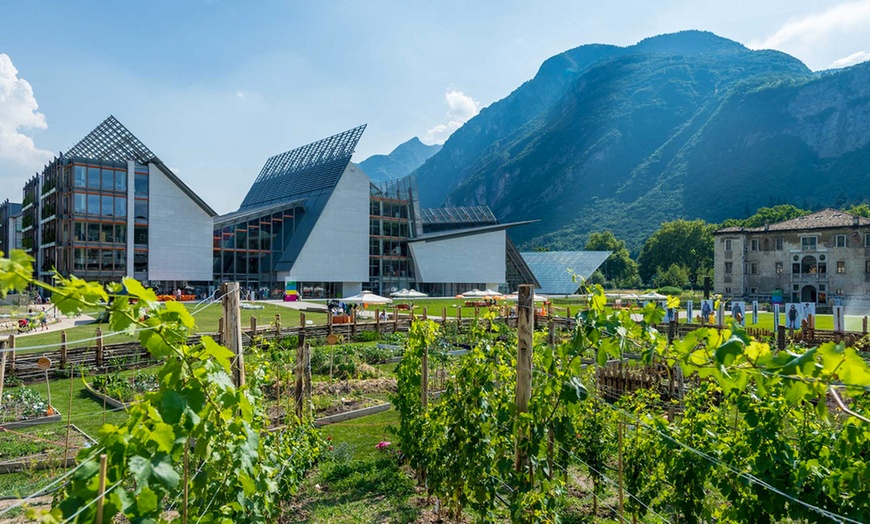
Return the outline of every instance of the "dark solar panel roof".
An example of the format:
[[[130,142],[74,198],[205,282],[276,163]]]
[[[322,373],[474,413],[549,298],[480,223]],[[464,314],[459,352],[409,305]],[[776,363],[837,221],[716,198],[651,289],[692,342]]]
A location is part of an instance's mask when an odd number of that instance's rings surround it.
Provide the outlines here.
[[[256,207],[288,200],[302,194],[334,186],[350,160],[356,146],[366,126],[362,125],[358,127],[272,157],[268,159],[242,203],[240,209]]]
[[[496,218],[488,206],[470,206],[464,207],[427,208],[421,210],[421,220],[424,225],[459,224],[477,224],[481,225],[498,223]]]
[[[110,116],[74,146],[64,153],[68,156],[112,161],[122,163],[132,159],[141,164],[146,164],[155,159],[156,155],[152,152],[135,136],[120,123],[115,117]]]
[[[540,284],[539,292],[552,294],[574,294],[580,286],[579,278],[588,278],[608,257],[612,253],[609,251],[559,251],[555,252],[522,252],[521,255],[526,262]],[[572,271],[577,277],[576,282],[572,277]]]

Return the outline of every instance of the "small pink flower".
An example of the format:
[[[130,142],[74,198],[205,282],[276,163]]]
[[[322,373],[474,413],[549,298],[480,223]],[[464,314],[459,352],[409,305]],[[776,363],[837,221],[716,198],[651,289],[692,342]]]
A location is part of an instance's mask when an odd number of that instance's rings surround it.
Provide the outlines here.
[[[391,444],[389,441],[381,441],[376,445],[376,449],[380,450],[388,448]]]

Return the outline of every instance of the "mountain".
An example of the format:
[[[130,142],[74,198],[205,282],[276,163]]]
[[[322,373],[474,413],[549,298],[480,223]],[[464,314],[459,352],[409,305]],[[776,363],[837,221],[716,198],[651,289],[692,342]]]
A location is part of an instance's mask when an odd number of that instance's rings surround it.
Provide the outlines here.
[[[403,177],[409,174],[420,166],[428,159],[440,151],[442,147],[441,145],[424,145],[419,138],[415,137],[399,145],[388,155],[373,155],[358,164],[366,174],[376,183]]]
[[[589,232],[609,229],[635,249],[665,220],[684,218],[714,221],[751,215],[758,207],[787,202],[810,209],[862,201],[870,196],[870,63],[817,75],[798,60],[779,51],[752,51],[736,42],[706,32],[690,31],[648,38],[630,47],[585,45],[546,60],[534,78],[503,99],[486,108],[452,135],[443,148],[416,171],[423,205],[489,205],[501,221],[540,219],[538,223],[513,229],[510,236],[525,248],[581,249]]]

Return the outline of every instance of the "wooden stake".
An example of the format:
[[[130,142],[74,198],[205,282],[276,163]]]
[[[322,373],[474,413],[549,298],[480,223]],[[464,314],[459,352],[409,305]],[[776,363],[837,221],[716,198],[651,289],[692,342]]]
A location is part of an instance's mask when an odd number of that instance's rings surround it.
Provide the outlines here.
[[[423,352],[421,360],[421,406],[426,409],[428,402],[428,346],[423,348]]]
[[[182,523],[187,524],[188,520],[189,483],[189,440],[185,440],[183,461],[184,475],[183,500],[182,505]]]
[[[462,320],[462,306],[457,306],[457,320],[460,324]]]
[[[99,369],[103,367],[103,352],[104,348],[103,341],[103,336],[101,328],[97,327],[96,330],[96,334],[97,340],[96,339],[95,357],[96,365]]]
[[[333,332],[333,321],[332,317],[333,317],[331,310],[330,309],[327,313],[327,320],[328,334],[332,334]]]
[[[221,284],[223,297],[222,302],[224,323],[221,338],[223,345],[229,349],[236,356],[233,363],[233,376],[236,387],[245,386],[245,373],[240,310],[240,297],[239,282],[226,282]]]
[[[96,515],[95,522],[99,524],[103,524],[104,502],[104,495],[106,487],[107,461],[107,454],[101,454],[100,457],[99,478],[98,495],[96,510]]]
[[[556,343],[555,342],[556,337],[555,334],[555,323],[554,319],[551,315],[548,321],[548,344],[551,349],[555,347]]]
[[[311,399],[311,376],[310,353],[310,344],[306,343],[303,347],[304,359],[304,370],[305,386],[304,384],[306,398],[310,401]]]
[[[379,333],[381,332],[380,325],[380,312],[379,308],[375,308],[375,320],[376,332]]]
[[[393,312],[393,320],[394,318],[393,327],[393,331],[394,333],[398,331],[398,309],[394,307]]]
[[[532,351],[534,303],[534,295],[533,286],[528,284],[519,285],[518,298],[518,326],[517,371],[516,401],[518,420],[522,413],[528,412],[528,405],[531,397]],[[528,461],[524,451],[522,451],[523,443],[527,437],[521,430],[517,434],[515,468],[519,473],[524,469]]]
[[[10,334],[8,338],[7,346],[9,373],[10,376],[15,376],[15,362],[16,354],[15,350],[16,346],[16,338],[14,334]]]
[[[424,320],[428,320],[428,314],[427,309],[428,308],[424,307],[422,309],[422,319]]]
[[[625,521],[624,514],[624,490],[623,479],[624,475],[623,464],[623,429],[624,425],[622,416],[621,414],[618,429],[618,482],[619,480],[618,491],[619,497],[618,499],[619,503],[618,508],[619,512],[619,516],[622,521]]]
[[[225,322],[223,317],[222,317],[218,319],[218,328],[217,341],[219,344],[223,344],[224,337],[223,339],[224,326]]]
[[[303,395],[303,389],[304,377],[303,368],[305,363],[304,350],[305,343],[304,338],[300,338],[300,342],[297,346],[295,366],[294,377],[295,375],[295,393],[294,397],[295,401],[295,412],[298,419],[302,421],[302,411],[303,405],[302,401]]]
[[[275,317],[275,337],[279,339],[281,332],[281,318],[280,314],[276,314]]]
[[[67,427],[65,440],[64,457],[64,470],[68,468],[71,426],[71,422],[73,389],[74,375],[74,368],[70,366],[69,373],[70,373],[69,380],[69,394],[67,410],[68,415],[67,420]]]
[[[442,307],[442,323],[443,325],[446,321],[447,315],[447,309],[446,307]]]
[[[3,395],[3,389],[5,381],[5,374],[7,358],[7,353],[6,349],[7,343],[0,341],[0,361],[0,407],[2,407]]]
[[[60,350],[60,367],[65,368],[67,364],[67,335],[65,330],[62,330],[60,334],[61,341]]]
[[[257,320],[255,316],[251,316],[250,321],[251,334],[250,335],[252,339],[257,336]]]

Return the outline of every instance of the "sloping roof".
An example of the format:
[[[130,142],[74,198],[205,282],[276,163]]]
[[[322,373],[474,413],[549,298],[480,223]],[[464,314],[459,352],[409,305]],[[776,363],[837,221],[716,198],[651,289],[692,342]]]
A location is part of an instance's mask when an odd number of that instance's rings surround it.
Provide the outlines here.
[[[145,145],[111,114],[100,124],[75,145],[62,154],[67,157],[97,160],[104,162],[109,161],[119,163],[130,161],[145,165],[149,163],[155,164],[164,175],[211,217],[217,216],[216,212],[188,186]]]
[[[870,226],[870,219],[851,214],[844,211],[829,208],[818,212],[765,226],[752,228],[730,227],[717,230],[714,234],[770,232],[777,232],[801,230],[829,229],[862,226]]]
[[[612,251],[557,251],[555,252],[524,252],[520,253],[540,284],[538,291],[548,294],[575,294],[581,283],[573,280],[571,271],[579,278],[588,278],[610,255]]]
[[[66,152],[67,156],[106,160],[122,163],[133,160],[141,164],[147,164],[155,159],[156,155],[152,152],[134,135],[114,117],[111,115],[80,141]]]
[[[500,224],[496,224],[470,228],[450,230],[423,234],[408,241],[410,243],[428,241],[435,241],[458,237],[485,233],[502,230],[512,227],[524,225],[537,222],[540,220],[525,221]]]
[[[287,202],[283,202],[269,206],[245,210],[239,210],[222,215],[214,218],[214,225],[216,228],[242,221],[249,220],[253,218],[266,216],[276,212],[305,205],[307,199],[300,199]]]
[[[447,224],[451,225],[474,224],[494,224],[498,223],[496,218],[488,206],[470,206],[468,207],[457,207],[427,208],[421,209],[421,220],[424,225]]]
[[[356,146],[367,125],[363,125],[269,158],[241,204],[240,209],[263,206],[294,199],[306,193],[323,189],[334,187],[350,160]]]

